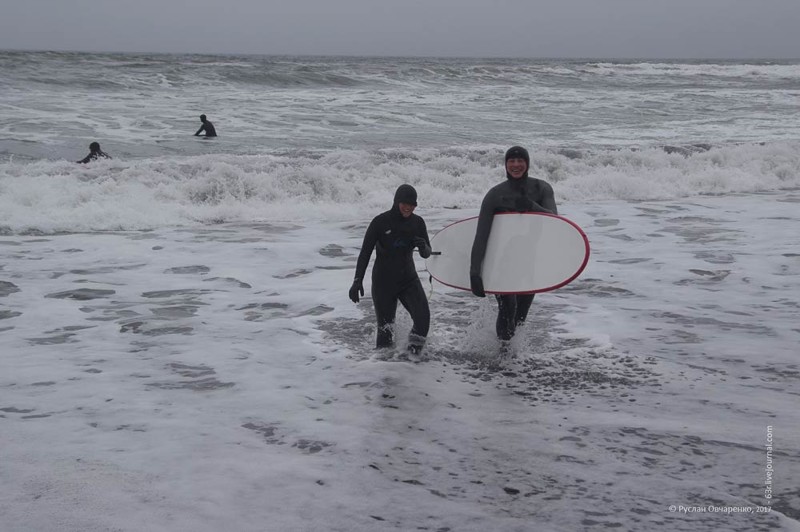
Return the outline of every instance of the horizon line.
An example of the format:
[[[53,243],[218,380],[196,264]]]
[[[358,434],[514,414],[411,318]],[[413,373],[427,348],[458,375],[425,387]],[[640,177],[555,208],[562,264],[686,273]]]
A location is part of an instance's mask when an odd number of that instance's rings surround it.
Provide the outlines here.
[[[681,61],[800,61],[800,56],[793,57],[740,56],[736,57],[708,56],[587,56],[569,55],[565,56],[479,55],[435,55],[371,54],[294,53],[283,52],[277,53],[253,52],[207,52],[161,51],[101,50],[32,48],[0,48],[0,53],[66,53],[89,54],[132,55],[166,55],[228,56],[289,57],[330,58],[389,59],[468,59],[498,60],[502,59],[596,61],[600,60]]]

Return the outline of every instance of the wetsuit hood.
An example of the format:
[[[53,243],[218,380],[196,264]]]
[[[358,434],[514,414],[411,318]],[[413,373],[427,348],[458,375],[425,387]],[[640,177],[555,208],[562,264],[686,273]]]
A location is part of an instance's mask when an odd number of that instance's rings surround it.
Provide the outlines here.
[[[391,211],[393,215],[403,219],[402,213],[400,212],[399,205],[401,203],[405,203],[417,206],[417,191],[410,185],[404,184],[399,186],[395,194]]]
[[[530,159],[528,151],[524,148],[519,146],[514,146],[509,148],[505,154],[504,161],[504,168],[509,159],[516,158],[520,158],[525,160],[527,168],[524,174],[520,179],[524,179],[528,177],[528,171],[530,167]],[[514,181],[516,180],[506,171],[506,176],[508,180]]]
[[[417,204],[417,193],[413,186],[406,184],[402,184],[397,190],[394,197],[394,207],[398,207],[399,203],[404,203],[416,206]]]

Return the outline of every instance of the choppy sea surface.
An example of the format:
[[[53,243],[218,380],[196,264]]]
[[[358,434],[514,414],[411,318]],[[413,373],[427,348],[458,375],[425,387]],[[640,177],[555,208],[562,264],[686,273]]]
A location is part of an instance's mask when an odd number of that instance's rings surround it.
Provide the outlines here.
[[[800,62],[585,61],[498,59],[337,58],[0,52],[0,528],[4,531],[353,531],[800,530],[800,416],[797,412],[800,332]],[[433,316],[427,350],[420,360],[375,355],[371,293],[356,306],[346,298],[364,231],[371,217],[388,208],[397,185],[410,182],[419,192],[419,210],[431,232],[476,213],[486,189],[503,179],[502,153],[514,143],[530,149],[532,174],[553,184],[560,213],[584,227],[593,255],[582,277],[560,290],[536,296],[530,319],[514,340],[514,358],[500,360],[493,331],[496,303],[430,282],[418,260]],[[202,112],[216,125],[218,139],[194,138]],[[78,165],[95,140],[114,158]],[[401,347],[411,322],[400,309],[397,323]]]
[[[501,177],[502,151],[518,143],[532,152],[532,173],[556,185],[560,201],[673,199],[708,194],[775,191],[798,187],[800,170],[800,62],[656,62],[328,58],[0,52],[0,230],[8,232],[143,229],[167,225],[252,220],[362,218],[385,206],[387,194],[404,181],[419,187],[425,207],[469,207],[479,202],[487,187]],[[93,140],[115,159],[85,167],[71,164],[86,155]],[[202,112],[214,123],[220,137],[210,141],[193,137]]]

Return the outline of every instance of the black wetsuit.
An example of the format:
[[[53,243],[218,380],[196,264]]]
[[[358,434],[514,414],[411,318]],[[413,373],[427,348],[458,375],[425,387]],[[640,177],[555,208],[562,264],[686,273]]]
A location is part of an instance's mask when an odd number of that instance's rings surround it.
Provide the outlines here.
[[[85,164],[89,162],[100,158],[104,158],[111,159],[111,157],[104,152],[100,150],[96,151],[92,151],[83,159],[77,162],[81,164]]]
[[[201,132],[205,131],[205,137],[216,137],[217,135],[215,129],[213,125],[209,120],[205,120],[198,131],[195,134],[195,136],[199,136]]]
[[[397,200],[391,209],[376,216],[368,227],[357,262],[355,277],[358,281],[363,280],[373,249],[377,251],[372,273],[372,296],[378,324],[376,347],[388,347],[394,344],[393,330],[398,300],[409,313],[413,321],[409,343],[419,346],[423,344],[429,331],[430,317],[428,302],[417,273],[412,253],[415,247],[413,242],[415,238],[423,238],[429,249],[430,245],[425,222],[420,216],[412,214],[406,219],[400,213]]]
[[[478,224],[471,254],[470,274],[480,276],[494,214],[506,212],[544,212],[558,214],[552,187],[544,181],[526,176],[516,179],[508,177],[506,181],[490,189],[482,201]],[[497,336],[502,340],[511,340],[518,325],[525,321],[534,297],[533,293],[525,295],[497,295],[499,310],[496,325]]]

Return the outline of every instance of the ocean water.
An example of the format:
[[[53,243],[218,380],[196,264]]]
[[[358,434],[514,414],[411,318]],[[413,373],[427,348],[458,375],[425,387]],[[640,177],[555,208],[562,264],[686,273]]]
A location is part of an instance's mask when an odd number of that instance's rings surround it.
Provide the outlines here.
[[[800,62],[681,62],[214,56],[0,52],[0,503],[1,530],[319,531],[428,530],[476,531],[675,530],[800,530],[800,417],[797,413],[800,331]],[[368,220],[388,207],[398,184],[412,183],[430,232],[475,214],[486,189],[503,179],[502,154],[513,143],[530,149],[532,174],[553,184],[560,213],[582,226],[592,245],[591,263],[572,285],[536,297],[529,321],[514,340],[514,359],[499,360],[493,331],[496,303],[431,282],[417,259],[434,318],[426,352],[419,361],[375,355],[371,292],[356,306],[346,297]],[[77,165],[95,140],[114,158]],[[204,112],[220,133],[217,139],[194,138]],[[401,345],[411,322],[400,309],[397,326]]]

